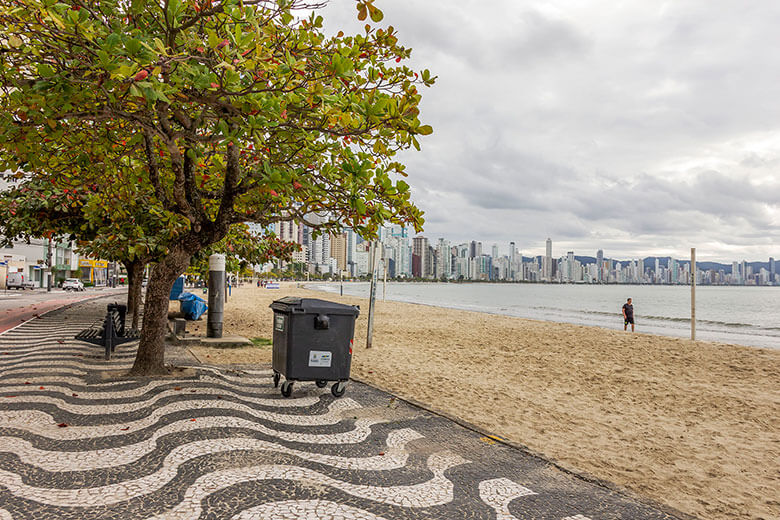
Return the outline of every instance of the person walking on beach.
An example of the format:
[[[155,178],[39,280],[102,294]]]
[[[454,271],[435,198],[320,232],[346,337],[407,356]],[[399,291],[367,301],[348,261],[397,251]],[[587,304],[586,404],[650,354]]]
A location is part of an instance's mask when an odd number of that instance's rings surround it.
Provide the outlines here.
[[[631,328],[633,333],[635,327],[632,300],[632,298],[628,298],[627,303],[623,305],[622,309],[622,313],[624,318],[624,331],[626,330],[629,323],[631,324]]]

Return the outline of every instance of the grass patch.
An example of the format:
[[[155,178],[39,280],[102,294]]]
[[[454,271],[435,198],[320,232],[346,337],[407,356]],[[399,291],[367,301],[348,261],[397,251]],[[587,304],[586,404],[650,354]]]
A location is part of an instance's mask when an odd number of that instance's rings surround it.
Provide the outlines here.
[[[271,339],[259,337],[255,337],[250,339],[253,345],[258,346],[265,346],[272,345],[272,342],[273,343]]]

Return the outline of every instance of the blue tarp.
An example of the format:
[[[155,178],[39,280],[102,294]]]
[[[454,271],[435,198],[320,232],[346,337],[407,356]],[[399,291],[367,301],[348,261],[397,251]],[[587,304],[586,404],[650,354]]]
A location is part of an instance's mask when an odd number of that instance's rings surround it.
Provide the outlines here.
[[[181,303],[181,311],[186,319],[193,321],[197,320],[208,308],[204,300],[196,295],[188,292],[184,292],[179,295],[178,299]]]
[[[184,290],[184,282],[185,278],[181,275],[174,283],[172,289],[170,293],[169,300],[177,300]]]

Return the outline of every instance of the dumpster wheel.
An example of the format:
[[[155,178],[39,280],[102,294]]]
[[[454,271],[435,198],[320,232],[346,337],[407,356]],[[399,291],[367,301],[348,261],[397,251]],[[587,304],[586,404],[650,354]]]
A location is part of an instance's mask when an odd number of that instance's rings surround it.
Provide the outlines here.
[[[280,373],[278,372],[274,372],[273,376],[273,380],[274,386],[275,388],[279,386],[280,377]]]
[[[327,385],[328,381],[324,379],[320,379],[315,381],[315,383],[318,388],[325,388]]]
[[[346,383],[342,382],[336,382],[331,388],[331,390],[332,394],[336,397],[340,397],[344,395],[346,388]]]
[[[281,388],[281,394],[285,397],[290,397],[292,393],[292,391],[293,383],[289,381],[286,381],[282,383]]]

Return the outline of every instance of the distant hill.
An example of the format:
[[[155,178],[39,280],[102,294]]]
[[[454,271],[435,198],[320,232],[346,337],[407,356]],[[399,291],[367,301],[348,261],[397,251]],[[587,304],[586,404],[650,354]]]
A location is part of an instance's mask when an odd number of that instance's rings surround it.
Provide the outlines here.
[[[717,271],[722,270],[729,275],[732,270],[732,263],[705,262],[697,261],[697,267],[701,270],[713,270]],[[645,269],[655,269],[655,261],[657,258],[661,267],[668,268],[671,257],[648,257],[643,259]],[[761,268],[769,270],[769,262],[747,262],[747,265],[751,267],[754,273],[758,273]],[[575,259],[584,265],[596,263],[596,258],[589,256],[581,256],[575,255]],[[523,256],[523,262],[529,262],[534,261],[541,262],[544,257],[540,255],[533,257],[527,257]],[[624,260],[605,258],[605,260],[611,260],[624,266],[630,263],[632,260]],[[690,260],[677,259],[679,265],[690,265]]]

